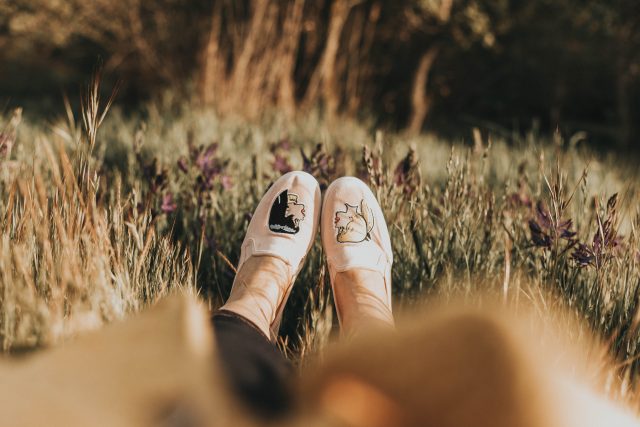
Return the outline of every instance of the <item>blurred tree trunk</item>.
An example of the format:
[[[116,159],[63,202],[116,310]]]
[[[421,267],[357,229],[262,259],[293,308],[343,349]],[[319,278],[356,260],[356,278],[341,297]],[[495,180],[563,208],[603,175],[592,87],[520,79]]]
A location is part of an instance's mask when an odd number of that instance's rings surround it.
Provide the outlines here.
[[[407,132],[410,134],[417,134],[421,131],[427,116],[432,106],[432,99],[428,91],[428,87],[429,77],[435,61],[440,52],[441,44],[434,40],[430,47],[422,53],[414,77],[411,97],[412,107],[410,118],[408,122]],[[447,31],[447,26],[451,19],[453,4],[453,0],[440,0],[434,15],[439,28],[435,33],[440,36]]]
[[[360,7],[354,15],[349,30],[347,56],[348,66],[346,71],[345,98],[346,114],[350,117],[355,118],[359,112],[363,99],[366,95],[366,86],[362,84],[373,76],[374,71],[370,62],[371,54],[381,13],[381,1],[374,1],[369,8],[365,7]]]
[[[344,69],[345,73],[345,80],[344,95],[347,115],[354,117],[359,107],[359,87],[360,74],[362,66],[361,62],[363,57],[362,44],[363,37],[365,32],[366,18],[364,9],[360,8],[353,14],[353,18],[348,29],[347,38],[346,55],[341,55],[343,64],[339,69]]]
[[[248,86],[247,81],[250,77],[249,66],[263,35],[263,26],[267,17],[269,1],[265,0],[254,0],[250,3],[253,5],[253,12],[247,28],[247,35],[244,39],[239,55],[233,65],[233,69],[230,80],[231,99],[230,111],[236,110],[236,104],[251,108],[251,105],[245,104],[249,101],[256,103],[256,97],[263,94],[245,94],[248,95],[253,95],[249,98],[245,98],[243,89]]]
[[[209,106],[213,105],[216,88],[216,84],[222,79],[226,80],[226,76],[224,76],[224,63],[221,62],[219,39],[221,30],[221,11],[220,2],[215,2],[212,12],[211,19],[211,25],[208,37],[201,55],[201,60],[198,91],[200,100],[204,105]]]
[[[425,120],[430,110],[432,103],[431,98],[427,90],[429,75],[440,49],[438,45],[433,45],[422,54],[414,77],[412,93],[412,109],[410,118],[407,129],[408,133],[413,134],[418,134],[422,129]]]
[[[245,3],[248,8],[246,17],[233,10],[233,4],[220,2],[216,2],[212,14],[209,34],[202,50],[199,90],[200,98],[205,105],[214,105],[221,113],[241,111],[249,117],[256,117],[266,108],[277,107],[291,117],[296,111],[296,89],[294,75],[303,22],[305,0],[293,0],[285,2],[270,2],[266,0],[250,0]]]
[[[216,2],[212,12],[211,25],[208,38],[204,46],[200,74],[200,97],[205,105],[214,105],[222,113],[240,110],[248,112],[260,109],[262,92],[248,98],[247,93],[252,86],[256,86],[256,79],[260,79],[259,85],[264,77],[263,73],[253,72],[254,57],[265,39],[265,22],[268,18],[268,11],[269,2],[265,0],[253,0],[248,4],[252,10],[250,20],[245,25],[236,17],[229,17],[229,22],[222,24],[221,19],[224,14],[229,12],[221,2]],[[226,48],[224,45],[223,32],[229,33]]]
[[[617,45],[616,72],[615,76],[616,80],[616,105],[618,120],[618,133],[621,144],[626,147],[630,146],[631,142],[632,126],[631,99],[630,94],[632,79],[630,75],[630,65],[628,48],[627,46],[631,33],[630,29],[626,25],[620,27],[617,33]]]
[[[305,0],[295,0],[288,11],[281,39],[281,53],[282,61],[279,67],[278,78],[279,83],[277,97],[278,106],[290,117],[295,115],[296,103],[294,73],[297,53],[299,45],[303,21],[303,13]]]
[[[621,142],[625,147],[629,147],[631,140],[631,133],[632,123],[629,92],[631,79],[629,77],[627,68],[622,69],[618,69],[616,85],[617,87],[617,106],[619,122],[619,137]]]
[[[316,104],[318,98],[318,94],[321,90],[321,95],[324,102],[325,111],[325,115],[328,120],[335,118],[340,104],[340,95],[336,70],[336,62],[340,45],[340,38],[351,9],[356,3],[350,0],[337,0],[332,3],[326,44],[320,61],[310,80],[304,100],[304,107],[308,108]]]

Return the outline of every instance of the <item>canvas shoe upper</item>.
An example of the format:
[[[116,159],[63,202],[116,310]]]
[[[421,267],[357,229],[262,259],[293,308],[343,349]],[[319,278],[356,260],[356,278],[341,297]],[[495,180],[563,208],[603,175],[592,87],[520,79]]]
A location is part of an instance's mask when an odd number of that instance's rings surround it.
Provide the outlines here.
[[[248,227],[241,249],[241,253],[238,265],[238,271],[249,257],[253,256],[270,255],[281,259],[291,267],[292,273],[296,274],[301,267],[302,262],[313,243],[317,230],[320,211],[321,195],[319,185],[313,176],[305,172],[299,171],[294,171],[285,174],[274,183],[263,197],[256,209]]]
[[[277,283],[278,289],[247,289],[246,283],[238,284],[237,276],[229,299],[222,309],[238,312],[256,323],[255,317],[266,317],[269,324],[270,338],[274,339],[278,331],[284,305],[291,290],[295,278],[302,267],[304,259],[313,244],[319,221],[321,197],[319,185],[315,178],[306,172],[294,171],[281,176],[269,189],[259,203],[250,222],[242,245],[237,271],[239,272],[250,257],[270,256],[280,259],[287,265],[288,273],[281,283]],[[252,308],[250,299],[252,294],[262,297],[260,310],[267,313],[249,313]],[[264,309],[265,294],[274,301],[267,301],[274,308]],[[275,284],[257,283],[250,286],[266,288]]]
[[[358,286],[358,292],[365,292],[372,295],[363,295],[363,299],[380,301],[391,317],[391,268],[393,261],[393,254],[389,234],[383,213],[374,195],[366,184],[354,177],[342,177],[333,182],[326,191],[322,209],[321,234],[332,286],[335,294],[335,278],[337,273],[355,269],[369,270],[380,273],[385,282],[384,290],[380,291]],[[341,315],[338,309],[339,320]]]

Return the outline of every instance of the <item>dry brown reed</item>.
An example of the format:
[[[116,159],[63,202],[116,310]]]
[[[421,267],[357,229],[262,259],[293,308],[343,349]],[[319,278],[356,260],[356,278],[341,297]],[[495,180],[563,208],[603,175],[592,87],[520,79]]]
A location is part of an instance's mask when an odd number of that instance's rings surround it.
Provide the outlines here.
[[[135,196],[123,195],[119,176],[110,182],[101,179],[91,156],[100,126],[111,103],[100,105],[97,79],[89,88],[83,110],[83,133],[75,133],[72,121],[65,134],[79,136],[70,150],[62,141],[53,142],[42,136],[37,145],[41,153],[31,164],[23,163],[16,177],[0,179],[0,189],[3,195],[0,207],[0,339],[4,351],[48,345],[82,330],[95,328],[153,302],[175,287],[192,289],[193,281],[191,266],[183,251],[166,236],[158,235],[149,212],[137,212]],[[5,167],[5,160],[0,159],[0,167]]]

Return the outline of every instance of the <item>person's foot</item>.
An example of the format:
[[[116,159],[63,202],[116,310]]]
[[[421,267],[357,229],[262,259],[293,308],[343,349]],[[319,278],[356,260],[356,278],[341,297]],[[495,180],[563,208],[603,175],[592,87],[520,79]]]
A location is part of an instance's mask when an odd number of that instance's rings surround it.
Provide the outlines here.
[[[316,234],[319,219],[321,196],[318,182],[308,173],[298,171],[285,174],[276,181],[263,197],[255,211],[247,230],[242,246],[237,272],[229,299],[220,309],[235,313],[250,321],[272,341],[277,338],[283,309],[290,293],[296,276],[302,267],[304,259],[312,245]]]
[[[353,177],[342,177],[333,182],[326,191],[322,212],[321,234],[323,247],[325,252],[339,321],[343,332],[351,333],[367,325],[378,323],[394,325],[391,303],[391,268],[393,260],[390,238],[382,211],[373,193],[361,180]]]

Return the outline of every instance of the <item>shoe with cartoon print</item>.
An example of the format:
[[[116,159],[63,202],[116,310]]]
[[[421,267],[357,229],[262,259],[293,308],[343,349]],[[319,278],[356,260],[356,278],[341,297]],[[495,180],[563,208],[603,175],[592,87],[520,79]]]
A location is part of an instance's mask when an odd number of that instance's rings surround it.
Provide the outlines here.
[[[283,175],[271,186],[258,205],[249,224],[242,246],[236,275],[230,297],[220,310],[238,314],[251,322],[269,338],[275,340],[278,334],[283,308],[291,291],[295,278],[302,267],[304,260],[314,241],[319,221],[321,195],[318,182],[309,173],[294,171]]]
[[[383,213],[374,195],[365,183],[354,177],[342,177],[333,182],[326,191],[322,209],[321,230],[322,242],[326,258],[339,320],[343,330],[355,329],[361,324],[376,320],[388,325],[393,325],[393,319],[391,303],[391,271],[393,257],[390,239]]]

